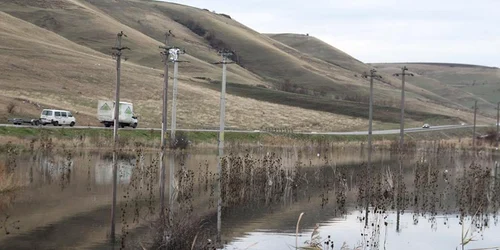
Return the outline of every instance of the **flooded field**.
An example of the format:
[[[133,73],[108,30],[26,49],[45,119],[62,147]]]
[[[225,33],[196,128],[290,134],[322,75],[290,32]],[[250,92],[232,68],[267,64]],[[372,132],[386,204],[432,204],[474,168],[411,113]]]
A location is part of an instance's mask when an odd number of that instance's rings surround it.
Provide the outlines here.
[[[5,187],[0,193],[0,249],[266,249],[463,249],[495,248],[500,246],[500,227],[497,215],[500,204],[500,156],[498,152],[481,150],[477,154],[459,149],[453,145],[428,143],[410,147],[401,157],[395,149],[377,149],[373,152],[371,169],[367,165],[367,151],[364,147],[327,149],[263,148],[229,150],[222,161],[219,178],[216,151],[181,152],[171,153],[166,158],[166,203],[165,217],[160,218],[159,189],[160,175],[158,153],[145,152],[140,148],[119,156],[117,215],[117,243],[109,244],[112,184],[112,157],[111,153],[90,151],[76,152],[70,149],[56,151],[42,147],[22,152],[12,149],[0,155],[0,179]]]

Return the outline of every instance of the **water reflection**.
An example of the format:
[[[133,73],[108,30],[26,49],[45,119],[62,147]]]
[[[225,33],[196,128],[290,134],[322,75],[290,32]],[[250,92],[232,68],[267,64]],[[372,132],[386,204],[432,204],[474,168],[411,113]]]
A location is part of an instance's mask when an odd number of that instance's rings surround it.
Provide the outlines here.
[[[119,181],[118,196],[117,232],[120,236],[120,243],[118,247],[136,249],[142,245],[155,246],[181,236],[189,250],[195,236],[197,246],[206,247],[217,239],[217,203],[221,204],[221,216],[220,235],[227,248],[236,247],[241,250],[255,243],[250,249],[287,249],[295,244],[295,230],[298,214],[306,212],[300,223],[299,246],[304,246],[317,223],[322,245],[330,237],[338,250],[345,240],[351,247],[360,245],[369,249],[439,249],[440,244],[447,244],[445,248],[456,247],[462,238],[479,240],[467,244],[476,247],[500,245],[488,236],[500,232],[496,225],[500,190],[497,177],[499,170],[493,166],[500,157],[491,152],[481,152],[473,163],[470,152],[453,150],[448,145],[430,144],[424,147],[414,147],[401,158],[392,150],[374,149],[372,171],[367,173],[365,149],[351,149],[322,150],[289,148],[285,149],[254,149],[231,152],[221,160],[220,176],[217,170],[217,158],[214,152],[178,153],[168,155],[168,205],[169,221],[164,231],[158,232],[158,223],[159,207],[159,155],[140,151],[120,155],[118,174]],[[0,161],[7,164],[9,170],[22,185],[22,189],[0,195],[0,220],[6,221],[2,227],[10,234],[0,234],[0,245],[6,249],[61,248],[67,247],[108,249],[106,242],[111,201],[112,159],[109,154],[94,152],[77,153],[66,151],[50,154],[40,152],[29,155],[1,155]],[[436,232],[423,239],[415,238],[415,233],[424,236],[428,231]],[[469,233],[462,236],[462,224]],[[434,242],[439,235],[443,242]]]

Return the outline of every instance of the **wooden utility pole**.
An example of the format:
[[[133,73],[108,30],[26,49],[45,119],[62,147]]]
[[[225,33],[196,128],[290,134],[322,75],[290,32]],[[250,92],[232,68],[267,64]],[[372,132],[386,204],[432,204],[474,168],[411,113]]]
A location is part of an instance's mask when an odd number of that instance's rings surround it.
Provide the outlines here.
[[[219,178],[218,183],[218,192],[217,217],[217,243],[220,244],[221,240],[221,220],[222,204],[221,189],[222,167],[222,161],[224,146],[224,141],[225,119],[225,108],[226,102],[225,98],[226,90],[226,74],[227,64],[235,63],[228,60],[232,53],[231,51],[223,50],[218,52],[222,57],[222,62],[217,62],[214,64],[222,64],[222,81],[221,85],[220,108],[220,125],[218,139],[218,162],[217,169]]]
[[[368,159],[367,170],[368,182],[370,182],[371,176],[371,171],[372,149],[372,131],[373,109],[373,79],[376,78],[382,78],[381,76],[376,74],[377,70],[373,69],[371,71],[370,69],[370,74],[364,73],[363,76],[365,78],[370,78],[370,87],[369,110],[369,118],[368,141]],[[367,195],[365,195],[366,199],[365,224],[366,227],[368,224],[368,214],[370,199],[370,195],[369,188],[370,187],[366,188]]]
[[[130,48],[122,47],[122,37],[127,35],[125,35],[122,30],[121,32],[117,34],[117,39],[116,46],[112,48],[114,50],[113,55],[116,59],[116,87],[115,94],[114,117],[114,123],[113,136],[114,140],[113,149],[113,166],[112,173],[113,177],[112,190],[112,196],[111,219],[111,224],[110,237],[112,242],[115,243],[115,222],[117,190],[117,173],[118,165],[117,161],[118,155],[118,130],[119,124],[120,90],[121,62],[122,51]]]

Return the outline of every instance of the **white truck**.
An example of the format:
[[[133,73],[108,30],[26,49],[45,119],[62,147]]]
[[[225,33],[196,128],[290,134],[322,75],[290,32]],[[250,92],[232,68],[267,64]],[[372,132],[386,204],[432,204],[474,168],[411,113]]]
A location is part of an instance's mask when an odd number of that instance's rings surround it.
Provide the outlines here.
[[[114,125],[114,115],[115,101],[109,101],[99,100],[97,109],[98,119],[105,127],[110,127]],[[138,124],[138,120],[133,111],[133,104],[126,102],[120,102],[119,111],[119,126],[122,128],[129,126],[133,128],[136,128]]]

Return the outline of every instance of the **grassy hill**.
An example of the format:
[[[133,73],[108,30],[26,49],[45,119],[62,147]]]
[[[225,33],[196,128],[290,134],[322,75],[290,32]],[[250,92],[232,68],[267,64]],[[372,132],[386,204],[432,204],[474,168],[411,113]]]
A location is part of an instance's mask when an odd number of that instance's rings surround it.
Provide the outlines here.
[[[0,69],[3,73],[0,77],[1,94],[0,103],[0,123],[10,117],[39,115],[42,108],[53,107],[70,109],[76,113],[80,124],[96,124],[95,116],[97,100],[114,97],[115,63],[110,55],[119,31],[125,31],[124,45],[132,49],[125,52],[122,76],[122,99],[133,102],[141,121],[140,126],[159,127],[163,64],[159,53],[166,31],[171,30],[174,36],[169,38],[169,44],[185,48],[187,53],[181,58],[190,62],[180,63],[178,119],[180,127],[215,127],[218,123],[218,112],[221,69],[212,63],[221,59],[216,50],[226,47],[236,52],[232,59],[238,63],[228,66],[228,126],[241,128],[286,127],[302,130],[341,130],[362,129],[366,127],[368,92],[368,81],[360,77],[362,72],[372,67],[356,60],[344,53],[314,38],[307,38],[315,43],[316,50],[307,51],[277,35],[267,36],[254,31],[226,15],[187,6],[162,2],[130,0],[0,0]],[[408,98],[408,123],[415,126],[422,122],[449,123],[471,119],[469,111],[456,111],[455,103],[422,87],[410,84]],[[385,73],[382,82],[375,81],[375,127],[395,127],[398,121],[399,79]],[[14,110],[7,109],[14,104]]]
[[[441,63],[404,63],[416,75],[407,80],[414,84],[421,87],[434,92],[467,108],[473,107],[475,100],[478,100],[478,105],[481,112],[490,115],[496,115],[496,103],[500,102],[500,68],[463,64]],[[398,63],[387,63],[385,64],[373,64],[373,66],[383,71],[394,71],[395,68],[399,68],[404,64]]]

